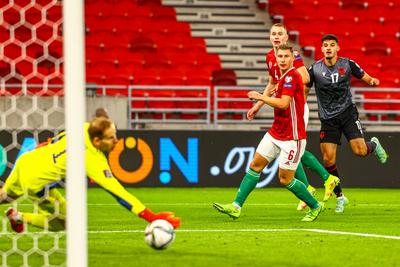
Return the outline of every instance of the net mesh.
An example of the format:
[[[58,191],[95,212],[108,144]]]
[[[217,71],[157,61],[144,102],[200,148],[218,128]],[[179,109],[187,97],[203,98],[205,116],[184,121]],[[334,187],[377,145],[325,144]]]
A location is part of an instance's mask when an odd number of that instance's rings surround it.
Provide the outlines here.
[[[31,150],[38,144],[46,141],[64,129],[64,111],[62,63],[62,11],[61,1],[53,0],[0,0],[0,129],[0,186],[3,187],[4,182],[14,168],[16,159],[20,157],[23,152]],[[12,195],[0,199],[3,203],[0,207],[1,224],[0,235],[0,266],[65,266],[66,260],[66,235],[64,231],[53,231],[62,229],[63,215],[60,211],[64,208],[54,195],[53,189],[48,188],[43,191],[41,196],[24,195],[15,200]],[[10,208],[33,216],[47,214],[51,214],[44,222],[44,229],[25,224],[23,233],[14,232],[5,211]],[[58,192],[64,195],[64,183],[60,182]]]

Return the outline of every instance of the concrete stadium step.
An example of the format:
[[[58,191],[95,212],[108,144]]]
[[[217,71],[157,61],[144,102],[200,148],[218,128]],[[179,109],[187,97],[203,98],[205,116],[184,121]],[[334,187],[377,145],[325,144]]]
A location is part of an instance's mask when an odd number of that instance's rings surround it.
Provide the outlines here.
[[[252,55],[250,54],[259,55],[265,55],[269,48],[261,47],[244,46],[240,45],[231,45],[227,44],[229,45],[209,45],[206,50],[210,53],[229,54],[233,53],[238,54],[244,54]]]
[[[236,72],[237,78],[238,85],[262,85],[267,83],[266,74],[265,55],[272,47],[269,41],[269,29],[270,21],[268,13],[259,10],[254,0],[224,0],[220,1],[204,0],[163,0],[163,4],[172,6],[176,9],[178,20],[190,23],[193,36],[205,38],[208,52],[219,54],[221,58],[222,67],[232,69]]]
[[[196,37],[202,37],[208,39],[214,39],[212,38],[218,39],[225,38],[236,39],[240,39],[244,38],[240,35],[244,33],[244,31],[235,31],[224,28],[215,28],[213,29],[192,29],[192,35]],[[248,39],[263,39],[267,40],[269,33],[265,31],[260,31],[258,30],[254,31],[248,30],[250,31],[245,32],[247,40]]]
[[[210,0],[212,1],[202,0],[164,0],[161,2],[165,5],[170,5],[176,7],[185,7],[189,6],[194,7],[212,8],[216,7],[233,8],[240,8],[247,7],[249,6],[244,3],[243,3],[239,0],[222,0],[216,1]]]
[[[261,30],[259,31],[265,31],[269,34],[269,29],[263,24],[265,23],[253,23],[245,24],[241,23],[239,24],[226,23],[224,24],[220,23],[206,22],[200,22],[198,23],[191,23],[191,26],[192,30],[203,29],[216,29],[220,28],[225,29],[228,31],[236,31],[240,32],[255,31]]]

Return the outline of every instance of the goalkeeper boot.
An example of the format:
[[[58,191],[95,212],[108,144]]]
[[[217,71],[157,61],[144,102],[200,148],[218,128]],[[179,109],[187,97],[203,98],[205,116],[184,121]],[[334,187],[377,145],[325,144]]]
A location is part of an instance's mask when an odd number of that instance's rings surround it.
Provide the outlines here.
[[[333,175],[330,175],[327,180],[326,180],[324,184],[325,190],[325,192],[323,200],[325,202],[329,200],[333,194],[333,191],[336,186],[340,183],[340,179],[337,177]]]
[[[240,207],[235,207],[235,205],[231,204],[225,204],[213,203],[213,208],[222,213],[226,214],[230,217],[235,220],[239,218],[241,212]]]
[[[10,222],[11,227],[15,232],[20,233],[24,231],[24,224],[22,218],[22,214],[15,209],[10,207],[10,208],[7,209],[6,214],[6,215]]]
[[[311,222],[317,219],[317,218],[320,214],[321,213],[325,210],[325,206],[324,202],[318,202],[319,205],[318,208],[312,209],[310,207],[310,209],[302,220],[302,221],[307,222]]]
[[[337,202],[335,210],[336,213],[343,213],[344,211],[344,206],[348,204],[348,199],[343,195],[337,198]]]
[[[304,210],[307,206],[307,205],[304,201],[300,200],[299,205],[298,203],[297,210],[299,211]],[[314,197],[315,196],[317,192],[315,188],[310,185],[308,185],[307,189],[311,194]]]
[[[376,145],[376,147],[374,153],[378,159],[382,164],[387,162],[388,156],[388,155],[385,150],[380,143],[377,137],[372,137],[371,140],[372,143],[373,141]]]

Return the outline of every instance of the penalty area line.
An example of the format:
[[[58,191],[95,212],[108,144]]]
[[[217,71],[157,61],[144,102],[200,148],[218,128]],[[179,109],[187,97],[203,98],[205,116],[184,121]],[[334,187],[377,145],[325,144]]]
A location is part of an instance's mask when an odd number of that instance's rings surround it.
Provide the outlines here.
[[[281,229],[187,229],[175,230],[176,232],[189,233],[212,233],[235,232],[308,232],[329,234],[336,235],[346,235],[362,237],[367,237],[387,239],[400,240],[400,236],[385,235],[377,234],[361,233],[353,232],[337,231],[321,229],[287,228]],[[143,230],[105,230],[103,231],[88,231],[88,234],[102,234],[123,233],[143,233]]]

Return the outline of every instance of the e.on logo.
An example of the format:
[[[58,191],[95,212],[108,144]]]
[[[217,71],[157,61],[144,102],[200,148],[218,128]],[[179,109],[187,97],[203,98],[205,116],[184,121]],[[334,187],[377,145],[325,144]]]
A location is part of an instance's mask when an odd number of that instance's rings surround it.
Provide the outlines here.
[[[113,150],[109,155],[109,163],[112,171],[116,178],[125,183],[138,183],[146,179],[155,166],[154,165],[154,156],[151,148],[142,138],[127,137],[124,139],[120,139]],[[179,175],[175,172],[179,170],[188,183],[198,183],[198,138],[187,138],[185,148],[183,148],[184,152],[182,153],[171,139],[167,137],[159,137],[159,156],[158,160],[159,166],[159,181],[163,184],[169,184],[174,179],[173,174]],[[124,169],[121,165],[121,159],[122,155],[126,149],[135,150],[141,155],[141,162],[139,167],[131,171]],[[132,160],[130,157],[128,161]]]
[[[109,161],[111,169],[115,176],[121,181],[127,183],[137,183],[145,179],[153,168],[154,157],[151,149],[145,141],[140,138],[136,139],[132,137],[128,137],[125,139],[120,139],[114,148],[109,155]],[[124,149],[136,149],[140,153],[142,157],[142,161],[140,167],[133,171],[128,171],[123,168],[120,163],[120,156]]]

